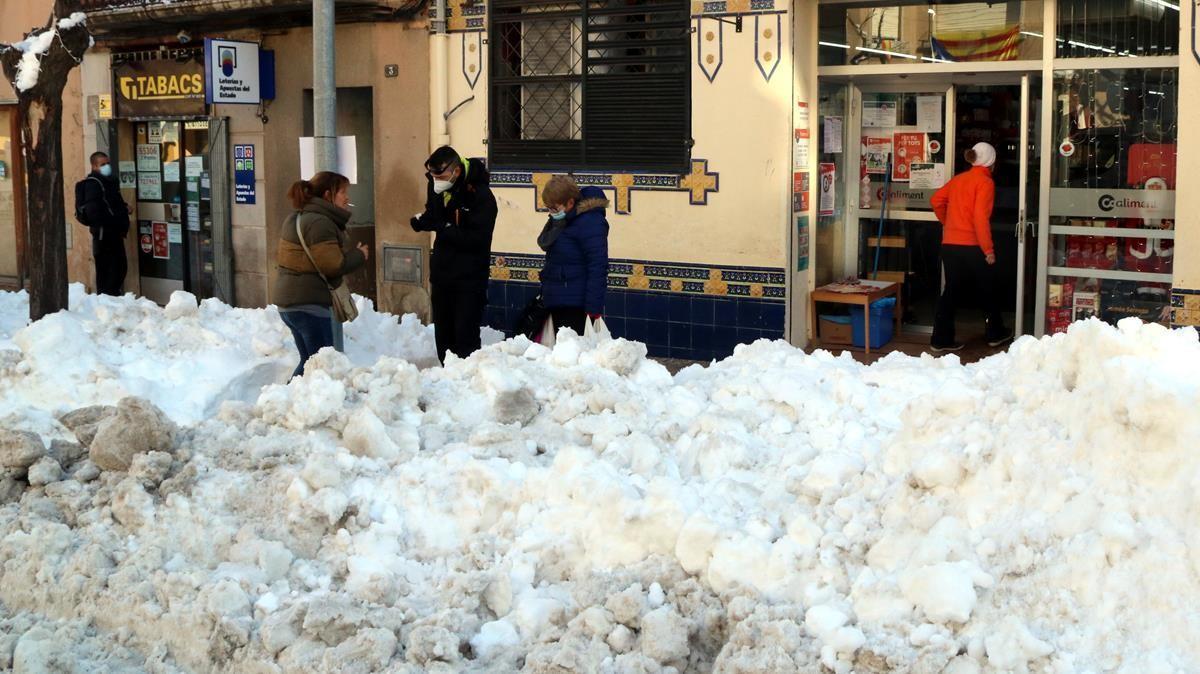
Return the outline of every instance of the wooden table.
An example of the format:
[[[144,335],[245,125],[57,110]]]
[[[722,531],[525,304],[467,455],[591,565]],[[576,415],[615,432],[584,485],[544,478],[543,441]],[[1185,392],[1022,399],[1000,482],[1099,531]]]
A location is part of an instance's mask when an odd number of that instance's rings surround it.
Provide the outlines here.
[[[894,310],[895,334],[899,334],[902,315],[900,284],[892,282],[861,280],[857,283],[862,286],[862,290],[842,291],[830,289],[837,287],[845,287],[845,284],[837,283],[814,289],[810,294],[809,311],[809,324],[813,326],[813,334],[819,341],[819,324],[817,320],[816,303],[823,302],[864,306],[864,336],[865,350],[868,355],[871,351],[870,326],[870,305],[880,299],[891,296],[896,298],[896,305]]]

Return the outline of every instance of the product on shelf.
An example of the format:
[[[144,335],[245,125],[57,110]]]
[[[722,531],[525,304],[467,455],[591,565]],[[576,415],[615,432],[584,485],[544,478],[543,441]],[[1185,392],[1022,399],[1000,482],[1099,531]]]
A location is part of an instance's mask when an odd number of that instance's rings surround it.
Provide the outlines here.
[[[1073,321],[1085,320],[1094,317],[1099,318],[1101,306],[1100,299],[1100,293],[1096,291],[1084,291],[1074,293],[1072,307]]]

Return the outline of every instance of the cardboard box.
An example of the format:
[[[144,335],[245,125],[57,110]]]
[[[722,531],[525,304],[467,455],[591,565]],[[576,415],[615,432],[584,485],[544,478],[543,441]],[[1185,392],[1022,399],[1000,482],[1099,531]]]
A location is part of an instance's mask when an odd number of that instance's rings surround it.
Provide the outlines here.
[[[1072,318],[1074,321],[1085,320],[1092,317],[1100,317],[1101,312],[1100,297],[1098,292],[1092,291],[1085,292],[1082,291],[1074,293],[1072,308]]]
[[[819,338],[822,344],[850,345],[852,343],[853,333],[851,324],[848,316],[820,316],[819,321]]]

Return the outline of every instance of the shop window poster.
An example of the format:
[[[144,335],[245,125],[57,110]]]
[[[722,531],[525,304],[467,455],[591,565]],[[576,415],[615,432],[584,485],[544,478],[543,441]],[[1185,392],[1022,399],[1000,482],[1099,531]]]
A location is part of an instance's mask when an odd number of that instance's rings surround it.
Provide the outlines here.
[[[864,100],[862,104],[862,127],[885,128],[889,129],[897,126],[898,110],[897,102],[893,100]]]
[[[157,201],[162,199],[161,180],[161,176],[157,173],[142,173],[138,175],[138,200]]]
[[[136,150],[136,155],[137,163],[136,167],[138,172],[158,172],[160,168],[160,146],[156,144],[138,144]]]
[[[867,174],[882,175],[887,174],[888,156],[892,151],[893,138],[889,137],[868,137],[863,139],[863,153]]]
[[[908,182],[911,177],[911,166],[914,162],[919,163],[926,161],[927,138],[925,132],[898,132],[894,134],[893,148],[894,152],[892,178],[893,182]]]

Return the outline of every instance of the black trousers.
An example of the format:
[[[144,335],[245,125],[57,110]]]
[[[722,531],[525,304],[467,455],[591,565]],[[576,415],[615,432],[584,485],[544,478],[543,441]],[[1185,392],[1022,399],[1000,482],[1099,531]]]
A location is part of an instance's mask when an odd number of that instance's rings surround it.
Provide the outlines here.
[[[578,335],[582,336],[584,332],[587,315],[583,307],[556,307],[550,309],[550,314],[556,331],[561,328],[566,327],[575,331]]]
[[[432,285],[431,299],[435,338],[439,361],[444,364],[447,350],[464,359],[481,347],[480,331],[487,302],[486,285],[478,282],[439,282]]]
[[[123,238],[110,233],[105,233],[103,239],[93,236],[93,255],[96,267],[96,292],[103,295],[120,296],[124,293],[123,288],[127,271],[127,261]]]
[[[1006,335],[1001,308],[1002,304],[997,281],[996,265],[988,265],[983,251],[977,246],[952,245],[942,244],[941,249],[942,290],[936,306],[935,321],[931,344],[935,346],[949,346],[955,344],[955,317],[958,306],[965,303],[970,298],[976,298],[984,310],[986,318],[986,339],[992,339]]]

